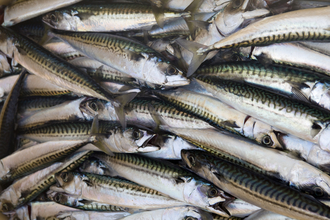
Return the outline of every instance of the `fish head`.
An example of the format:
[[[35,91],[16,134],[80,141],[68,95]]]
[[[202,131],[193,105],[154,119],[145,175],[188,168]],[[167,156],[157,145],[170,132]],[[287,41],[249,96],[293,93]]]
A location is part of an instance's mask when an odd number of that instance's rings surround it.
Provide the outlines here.
[[[4,180],[10,177],[8,174],[9,173],[9,169],[3,165],[3,163],[1,159],[0,161],[0,180]]]
[[[228,36],[233,33],[237,31],[238,29],[239,28],[250,20],[253,19],[267,15],[270,12],[266,9],[256,9],[248,10],[247,7],[249,3],[250,0],[231,0],[225,8],[221,12],[217,14],[214,21],[216,25],[219,32],[224,36]]]
[[[210,164],[206,162],[208,161],[206,160],[201,160],[203,156],[200,150],[181,150],[181,157],[183,161],[187,168],[191,170],[195,173],[197,173],[196,171],[200,170],[204,165],[206,165],[210,167]]]
[[[28,206],[26,205],[24,206],[19,208],[14,211],[10,212],[2,213],[7,216],[9,220],[30,220],[30,214],[29,216]]]
[[[81,172],[85,172],[90,173],[101,175],[105,175],[105,171],[108,169],[102,163],[101,161],[94,159],[96,160],[90,159],[92,160],[89,159],[85,160],[83,164],[79,167],[79,171]]]
[[[186,207],[178,207],[170,208],[166,209],[163,213],[163,217],[162,219],[181,220],[212,220],[213,218],[211,214],[207,212],[203,211],[196,207],[188,206]]]
[[[98,115],[98,119],[101,120],[117,120],[117,118],[114,106],[110,103],[112,102],[107,102],[102,100],[96,99],[92,98],[94,99],[86,99],[82,102],[81,103],[79,108],[82,113],[87,120],[93,120],[96,115]]]
[[[63,11],[57,11],[51,12],[47,14],[42,17],[42,21],[48,25],[52,28],[62,30],[68,30],[75,31],[76,29],[76,22],[75,24],[76,17],[74,12],[69,10],[65,10]]]
[[[13,187],[9,187],[3,191],[2,192],[0,196],[0,212],[10,212],[14,210],[18,204],[20,200],[22,200],[20,192],[17,192]]]
[[[183,71],[180,70],[180,69],[168,62],[159,62],[155,64],[158,72],[162,73],[162,80],[159,84],[165,87],[172,87],[188,85],[191,82],[187,78],[183,76]]]
[[[57,192],[50,190],[47,193],[47,198],[57,203],[72,207],[76,207],[82,205],[84,204],[82,203],[80,203],[78,198],[69,195],[64,193]]]
[[[57,173],[55,176],[56,181],[56,185],[51,186],[51,190],[56,192],[60,192],[67,193],[73,195],[80,195],[82,190],[81,178],[80,175],[77,174],[72,172],[60,172],[62,173]]]
[[[160,147],[149,144],[149,143],[156,135],[155,133],[149,130],[140,128],[134,126],[130,126],[123,130],[122,135],[120,146],[121,150],[120,152],[132,153],[141,152],[150,152],[159,150],[159,148]]]
[[[193,204],[198,204],[198,206],[203,208],[211,212],[224,216],[230,216],[230,214],[224,206],[226,204],[230,201],[234,200],[234,197],[229,196],[225,194],[225,192],[212,184],[205,181],[198,179],[192,178],[188,181],[185,182],[189,183],[185,185],[184,192],[186,202]]]
[[[264,123],[260,123],[260,121],[254,120],[252,118],[253,122],[252,130],[253,134],[253,139],[254,139],[260,144],[266,147],[274,148],[279,149],[283,149],[283,147],[281,143],[278,139],[278,135],[276,135],[280,132],[274,130],[273,127]]]

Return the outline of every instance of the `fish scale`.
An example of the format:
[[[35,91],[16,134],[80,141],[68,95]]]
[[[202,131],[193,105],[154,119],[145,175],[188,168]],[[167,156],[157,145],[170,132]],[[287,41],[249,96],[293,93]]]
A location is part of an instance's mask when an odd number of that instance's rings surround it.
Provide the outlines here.
[[[213,181],[217,186],[222,188],[237,197],[268,210],[272,211],[297,219],[305,220],[312,219],[326,219],[330,218],[330,211],[329,207],[314,199],[298,192],[288,187],[252,172],[250,172],[236,165],[226,162],[207,153],[201,152],[183,150],[182,155],[187,166],[205,178]]]
[[[73,100],[73,97],[67,96],[69,97],[63,96],[58,96],[60,97],[54,96],[56,97],[35,97],[22,100],[19,101],[19,111],[30,110],[44,109],[52,107],[56,105],[58,105],[70,100]]]

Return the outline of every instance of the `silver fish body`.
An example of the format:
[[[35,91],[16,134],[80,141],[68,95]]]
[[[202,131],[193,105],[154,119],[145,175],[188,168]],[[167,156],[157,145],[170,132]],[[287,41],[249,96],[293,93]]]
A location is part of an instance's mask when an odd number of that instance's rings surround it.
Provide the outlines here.
[[[244,220],[294,220],[293,218],[289,218],[289,217],[272,212],[265,210],[259,210],[253,213]]]
[[[222,203],[228,199],[229,199],[219,188],[215,188],[212,183],[205,182],[201,179],[195,177],[193,174],[171,164],[164,163],[160,161],[154,160],[137,155],[117,154],[112,156],[101,154],[97,154],[96,158],[100,160],[107,166],[110,171],[112,176],[119,176],[128,179],[137,183],[151,188],[180,201],[202,208],[211,212],[225,216],[229,214],[223,210]]]
[[[50,188],[52,191],[59,192],[63,192],[72,195],[79,196],[83,199],[96,201],[102,203],[131,208],[148,209],[153,209],[174,206],[181,206],[186,204],[184,203],[165,196],[157,191],[137,184],[132,182],[120,179],[93,174],[83,173],[64,172],[56,175],[57,185]]]
[[[206,152],[195,151],[191,151],[182,150],[182,157],[187,167],[195,172],[199,175],[213,182],[218,186],[237,197],[250,203],[260,207],[292,218],[304,220],[313,219],[328,219],[330,214],[330,208],[318,201],[294,190],[289,187],[253,172],[250,172],[240,166],[222,160]],[[315,207],[312,209],[307,207]]]
[[[92,139],[88,140],[76,141],[66,141],[46,142],[23,150],[17,151],[10,155],[0,160],[0,180],[8,180],[17,179],[17,178],[47,166],[55,161],[65,157],[69,154],[75,151],[81,147],[92,141]]]
[[[205,150],[217,155],[225,160],[228,160],[247,168],[265,175],[282,180],[288,185],[292,186],[317,198],[330,198],[330,176],[311,165],[301,160],[294,158],[287,154],[273,149],[268,149],[251,142],[245,140],[231,135],[227,132],[223,132],[215,130],[201,130],[195,131],[192,129],[172,129],[172,132],[204,149]]]
[[[330,116],[328,112],[294,100],[289,99],[279,95],[254,87],[240,83],[223,80],[218,80],[214,78],[204,78],[199,81],[204,87],[215,95],[219,99],[223,102],[244,113],[253,117],[256,117],[260,120],[266,122],[270,125],[279,129],[285,133],[289,133],[302,139],[316,143],[323,149],[329,151],[330,142],[329,141],[328,136],[330,128],[328,127]]]
[[[97,143],[104,151],[109,152],[109,151],[130,153],[154,151],[160,149],[157,146],[149,145],[149,141],[157,134],[148,130],[132,126],[128,126],[127,128],[123,129],[117,121],[101,121],[99,122]],[[27,138],[38,142],[55,141],[59,138],[63,140],[83,140],[90,137],[91,133],[92,122],[72,122],[69,121],[65,122],[61,122],[25,127],[21,128],[20,134],[22,138]]]
[[[141,79],[161,86],[181,86],[189,84],[189,80],[182,76],[182,71],[181,71],[172,65],[158,53],[152,49],[143,45],[137,41],[122,37],[108,34],[96,33],[82,33],[60,32],[53,32],[53,34],[71,45],[72,47],[85,54],[89,57],[95,59],[104,64],[114,68],[135,78]]]
[[[260,46],[278,42],[298,41],[307,40],[326,40],[330,38],[330,34],[329,27],[330,29],[329,15],[330,7],[322,7],[324,8],[319,8],[299,10],[280,14],[265,18],[246,27],[207,48],[201,48],[196,52],[200,53],[216,49],[225,48],[247,46]]]
[[[300,43],[276,43],[268,46],[260,47],[262,46],[257,46],[252,49],[249,47],[240,49],[243,54],[248,54],[252,59],[270,62],[303,68],[322,73],[330,76],[330,69],[326,63],[328,63],[330,59],[328,55],[319,52],[306,47]],[[314,57],[316,59],[310,59],[310,57]]]
[[[77,219],[82,220],[91,220],[95,219],[102,220],[117,220],[125,218],[125,216],[127,216],[131,214],[127,212],[107,212],[87,211],[64,211],[62,212],[61,212],[57,215],[55,217],[60,220],[64,219],[69,220],[73,220]]]
[[[0,196],[0,211],[5,212],[10,211],[21,205],[30,201],[50,186],[56,182],[54,177],[55,173],[62,171],[74,169],[77,165],[83,161],[89,156],[90,152],[86,151],[84,152],[80,152],[68,158],[63,162],[57,162],[50,166],[38,171],[23,178],[15,182],[3,191]]]
[[[154,210],[133,214],[129,216],[122,218],[122,220],[134,220],[138,219],[151,220],[166,220],[164,219],[179,220],[191,219],[198,220],[209,220],[213,219],[211,215],[211,214],[191,206],[187,206],[185,207],[178,207],[163,209]]]
[[[156,92],[156,95],[170,103],[179,109],[188,113],[196,116],[206,121],[211,125],[248,138],[253,140],[262,145],[275,148],[281,148],[281,145],[278,141],[274,130],[271,126],[252,117],[236,110],[218,100],[218,99],[205,95],[179,88],[179,89],[168,91],[164,91]]]
[[[64,7],[78,2],[82,0],[72,0],[68,1],[58,0],[50,2],[45,0],[41,1],[31,0],[18,0],[13,2],[12,2],[10,6],[7,7],[4,13],[4,21],[3,25],[6,26],[11,26],[15,24],[29,19],[40,15],[58,8]]]
[[[136,30],[149,28],[152,26],[157,24],[156,19],[151,6],[144,4],[125,3],[97,4],[88,4],[78,4],[65,8],[63,8],[47,14],[43,16],[43,21],[53,28],[61,30],[89,32],[112,32]],[[173,12],[165,10],[163,15],[162,22],[172,20],[184,16],[190,16],[190,13],[186,12]]]

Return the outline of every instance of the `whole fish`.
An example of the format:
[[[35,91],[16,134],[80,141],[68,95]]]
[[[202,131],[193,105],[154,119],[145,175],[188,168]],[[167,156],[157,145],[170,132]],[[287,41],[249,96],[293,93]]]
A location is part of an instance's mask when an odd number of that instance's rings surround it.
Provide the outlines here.
[[[330,209],[329,207],[314,199],[298,192],[290,188],[265,177],[249,171],[241,167],[222,160],[206,152],[196,151],[189,150],[191,151],[182,150],[182,156],[183,160],[187,167],[195,172],[199,175],[213,182],[217,186],[222,188],[233,195],[252,204],[256,205],[264,209],[271,211],[296,219],[306,220],[313,219],[328,219],[330,216]]]
[[[209,76],[221,79],[243,82],[280,94],[292,99],[295,99],[319,106],[328,110],[330,110],[330,79],[321,75],[285,66],[273,65],[269,65],[266,67],[261,64],[253,62],[236,62],[232,63],[228,63],[198,69],[195,74],[200,77]]]
[[[330,75],[330,69],[328,65],[326,65],[330,60],[328,55],[312,49],[301,43],[280,43],[272,44],[267,46],[245,47],[239,48],[242,55],[261,62],[267,64],[275,63],[287,65],[297,67],[314,71],[328,75]],[[310,57],[314,57],[314,59],[310,59]]]
[[[210,92],[223,102],[244,113],[257,118],[262,121],[266,122],[270,125],[279,129],[285,133],[289,133],[302,139],[316,143],[324,150],[330,151],[330,140],[328,135],[330,131],[328,126],[330,121],[330,115],[327,111],[319,109],[291,99],[245,84],[223,80],[218,80],[212,77],[198,77],[200,83]]]
[[[251,139],[264,146],[276,148],[282,148],[281,145],[277,139],[275,129],[268,125],[248,115],[242,113],[221,102],[217,99],[212,97],[194,92],[191,92],[182,88],[179,88],[175,90],[153,92],[158,96],[183,111],[198,117],[216,127]]]
[[[181,86],[189,84],[189,80],[182,76],[182,71],[172,65],[159,53],[135,40],[130,39],[119,36],[99,33],[81,33],[57,31],[53,30],[52,34],[57,37],[70,44],[74,48],[92,58],[104,64],[114,68],[135,78],[141,79],[161,86],[167,86],[171,87],[176,86]]]
[[[88,151],[83,151],[70,156],[63,161],[65,162],[57,162],[48,167],[45,168],[27,176],[15,182],[3,191],[1,192],[0,197],[0,212],[7,212],[12,210],[19,206],[30,201],[36,197],[50,186],[56,182],[55,178],[55,174],[62,171],[69,171],[76,168],[80,163],[87,159],[92,152]]]
[[[64,7],[78,2],[82,0],[68,0],[70,1],[56,0],[51,2],[43,0],[42,1],[34,0],[15,0],[17,1],[12,1],[10,5],[6,7],[4,14],[4,21],[3,26],[11,26],[17,23],[36,17],[40,15],[58,8]]]
[[[65,141],[47,142],[33,146],[27,149],[23,149],[12,154],[0,160],[0,180],[5,181],[12,180],[31,173],[41,169],[59,160],[64,158],[75,151],[89,143],[93,142],[94,137],[89,139],[80,141]]]
[[[123,129],[117,121],[99,121],[99,128],[95,127],[95,130],[99,144],[95,143],[99,147],[106,152],[111,153],[111,151],[118,152],[132,153],[135,152],[145,152],[157,150],[159,149],[159,147],[147,144],[156,134],[150,131],[151,130],[142,129],[132,126],[128,126],[127,128]],[[40,142],[55,141],[59,138],[63,140],[83,140],[91,136],[92,128],[92,122],[73,122],[68,121],[66,122],[60,122],[42,125],[39,125],[22,128],[18,131],[22,138],[23,137]]]
[[[112,32],[146,29],[157,24],[156,18],[151,5],[144,4],[124,3],[104,3],[100,4],[80,3],[54,11],[43,16],[42,20],[51,27],[60,30],[91,32]],[[161,18],[162,22],[178,18],[182,16],[189,17],[191,13],[185,12],[172,12],[165,9]]]
[[[104,165],[106,165],[112,176],[119,176],[158,191],[173,198],[191,205],[202,208],[211,212],[229,217],[225,205],[231,202],[233,198],[223,193],[223,191],[212,184],[197,177],[193,174],[169,163],[163,162],[138,155],[116,154],[112,156],[99,153],[93,156],[102,161]]]
[[[100,203],[93,201],[81,199],[81,197],[77,196],[73,196],[68,194],[56,192],[51,190],[50,189],[47,193],[47,198],[53,201],[64,205],[83,210],[90,211],[100,211],[105,212],[103,211],[112,212],[124,212],[128,210],[128,208],[119,207],[119,206],[110,205],[106,203]]]
[[[194,207],[189,206],[183,207],[185,206],[181,207],[178,207],[162,209],[148,211],[136,213],[122,218],[122,220],[134,220],[138,219],[151,220],[163,220],[167,219],[176,220],[212,220],[213,218],[211,214]]]
[[[16,137],[15,130],[17,109],[19,96],[22,84],[25,79],[26,74],[26,70],[23,70],[20,74],[19,78],[16,81],[4,103],[3,107],[0,114],[0,159],[5,157],[14,152],[15,141]]]
[[[57,192],[63,192],[71,195],[80,196],[82,199],[95,201],[112,205],[121,206],[130,208],[147,209],[154,209],[175,206],[181,206],[186,204],[186,203],[170,198],[157,191],[126,180],[115,178],[86,173],[63,172],[56,175],[57,184],[50,187],[51,190]]]
[[[118,97],[121,101],[115,100],[115,96],[106,91],[101,87],[90,77],[68,63],[62,60],[37,44],[24,37],[17,34],[11,30],[0,26],[1,39],[0,40],[0,49],[9,57],[13,58],[30,72],[52,82],[57,85],[68,89],[78,93],[114,102],[120,116],[120,122],[124,125],[124,119],[120,109],[121,107],[121,103],[128,102],[133,96]]]
[[[199,49],[196,53],[202,53],[217,49],[234,47],[259,46],[282,42],[312,40],[329,40],[330,36],[329,26],[330,27],[329,17],[330,7],[322,7],[320,8],[306,9],[288,12],[268,17],[254,23],[219,41],[208,47]]]
[[[305,193],[310,194],[316,198],[322,199],[326,199],[330,198],[330,176],[311,165],[301,160],[294,158],[287,154],[273,149],[268,149],[254,143],[241,138],[236,137],[228,132],[224,132],[208,129],[194,131],[194,129],[176,129],[171,129],[173,133],[202,148],[216,155],[224,160],[237,164],[249,170],[263,174],[263,175],[278,179],[291,186]]]

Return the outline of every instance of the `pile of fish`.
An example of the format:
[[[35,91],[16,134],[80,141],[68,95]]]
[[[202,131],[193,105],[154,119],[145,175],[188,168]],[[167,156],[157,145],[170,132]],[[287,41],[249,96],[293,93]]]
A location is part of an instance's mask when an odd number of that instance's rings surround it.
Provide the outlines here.
[[[330,96],[330,42],[330,2],[320,0],[150,0],[100,1],[90,2],[78,0],[16,0],[3,7],[3,22],[0,28],[0,212],[14,220],[58,219],[187,220],[239,220],[330,219]]]

